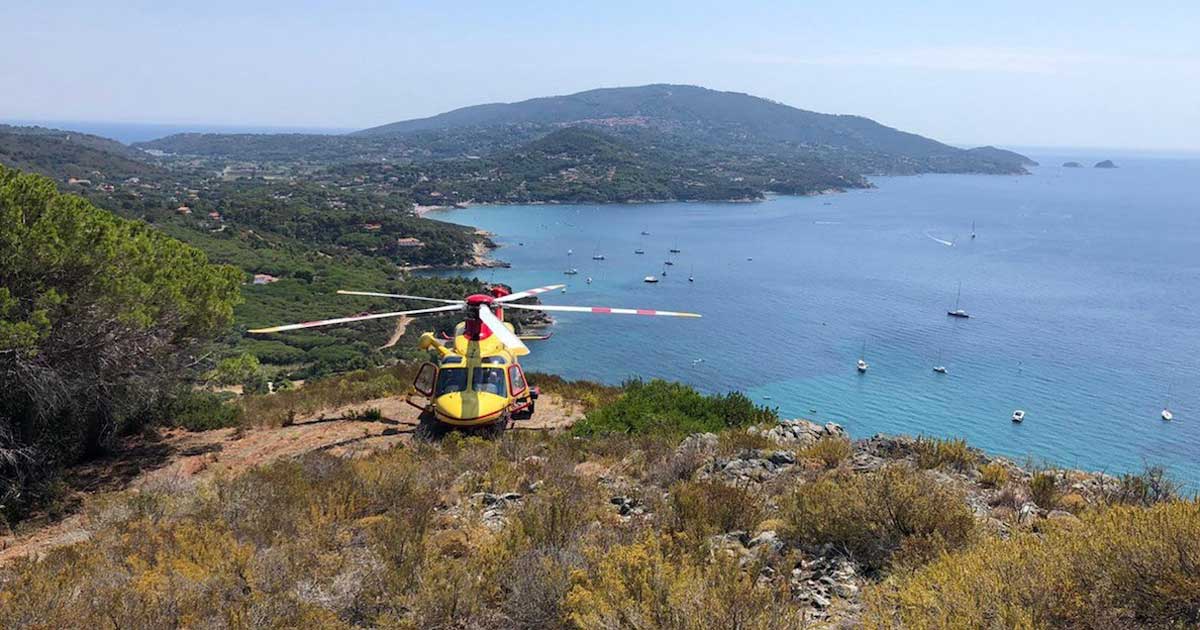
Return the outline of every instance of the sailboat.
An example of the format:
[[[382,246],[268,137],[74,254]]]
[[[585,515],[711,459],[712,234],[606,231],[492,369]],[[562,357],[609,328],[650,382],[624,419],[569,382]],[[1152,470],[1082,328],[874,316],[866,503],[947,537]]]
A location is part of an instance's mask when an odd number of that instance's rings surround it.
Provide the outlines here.
[[[949,373],[948,372],[947,368],[942,364],[941,359],[941,351],[939,348],[938,358],[936,363],[934,367],[932,368],[935,373],[945,374]]]
[[[691,271],[689,274],[688,281],[690,282],[694,282],[694,266],[693,266]]]
[[[1170,388],[1168,385],[1167,399],[1161,412],[1161,416],[1162,420],[1167,421],[1173,421],[1173,413],[1169,410]]]
[[[856,367],[857,371],[861,374],[866,372],[868,370],[869,366],[865,359],[865,340],[863,343],[862,349],[860,353],[860,357],[857,362]]]
[[[947,311],[947,315],[960,318],[969,318],[970,316],[966,311],[960,308],[961,290],[961,280],[958,285],[958,288],[955,305],[953,310]]]
[[[674,246],[669,250],[670,253],[675,254],[681,253],[681,251],[678,247],[678,244],[676,239],[676,242]]]
[[[970,236],[971,240],[976,238],[976,228],[975,221],[972,222],[972,227]]]
[[[599,243],[598,241],[592,257],[593,260],[600,261],[605,260],[605,256],[600,252]]]

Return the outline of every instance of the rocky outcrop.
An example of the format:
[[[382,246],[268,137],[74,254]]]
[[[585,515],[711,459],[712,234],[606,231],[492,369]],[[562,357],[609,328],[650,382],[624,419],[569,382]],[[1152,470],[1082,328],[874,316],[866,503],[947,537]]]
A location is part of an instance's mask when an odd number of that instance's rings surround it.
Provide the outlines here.
[[[1074,161],[1070,161],[1063,163],[1062,167],[1069,168],[1081,168],[1082,164],[1078,162]]]
[[[1094,166],[1094,168],[1109,169],[1117,168],[1116,164],[1110,160],[1102,160],[1104,161],[1097,162]]]
[[[701,479],[715,478],[729,482],[763,482],[796,464],[796,457],[792,451],[784,450],[771,451],[759,449],[747,449],[730,458],[710,460],[704,467],[699,474]]]
[[[812,444],[824,437],[832,437],[843,438],[847,437],[845,430],[839,425],[832,423],[820,425],[810,421],[798,418],[779,422],[781,423],[768,429],[757,427],[752,427],[747,431],[753,434],[761,434],[781,445],[793,447],[802,447]]]

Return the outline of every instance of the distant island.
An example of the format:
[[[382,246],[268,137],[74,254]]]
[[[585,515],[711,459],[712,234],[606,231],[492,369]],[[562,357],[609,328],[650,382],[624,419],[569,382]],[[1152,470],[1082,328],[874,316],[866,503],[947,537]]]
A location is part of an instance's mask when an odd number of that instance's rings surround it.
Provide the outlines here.
[[[1062,167],[1069,168],[1081,168],[1082,164],[1078,162],[1074,161],[1070,161],[1063,163]]]
[[[181,134],[134,145],[170,161],[209,164],[217,167],[253,165],[261,175],[287,176],[301,170],[330,185],[355,187],[368,181],[373,195],[395,191],[412,195],[418,204],[446,206],[465,203],[594,202],[757,199],[766,193],[809,194],[870,186],[867,176],[933,173],[1023,174],[1035,162],[1020,154],[989,146],[966,150],[885,126],[864,117],[810,112],[746,94],[716,91],[694,86],[664,85],[601,89],[569,95],[467,107],[430,117],[387,124],[346,135]]]
[[[1117,168],[1116,164],[1110,160],[1104,160],[1099,162],[1094,165],[1094,168],[1103,168],[1108,169]]]

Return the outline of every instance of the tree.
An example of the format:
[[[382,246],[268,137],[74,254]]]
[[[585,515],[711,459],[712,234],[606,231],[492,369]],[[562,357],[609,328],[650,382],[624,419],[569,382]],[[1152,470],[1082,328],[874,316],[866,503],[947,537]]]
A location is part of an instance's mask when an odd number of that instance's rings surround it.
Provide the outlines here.
[[[0,166],[0,384],[0,503],[12,510],[24,485],[40,473],[106,447],[121,427],[140,420],[198,361],[197,349],[230,323],[244,275],[233,267],[211,265],[199,250],[172,239],[145,224],[116,217],[81,198],[58,193],[52,180]]]

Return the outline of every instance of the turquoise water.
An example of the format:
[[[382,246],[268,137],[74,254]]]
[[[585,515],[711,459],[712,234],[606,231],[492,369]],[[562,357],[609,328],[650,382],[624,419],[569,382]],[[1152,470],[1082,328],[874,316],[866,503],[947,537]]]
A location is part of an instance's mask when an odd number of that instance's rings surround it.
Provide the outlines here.
[[[742,390],[784,414],[841,423],[856,437],[881,432],[957,436],[994,453],[1113,472],[1139,469],[1146,462],[1164,464],[1194,488],[1200,479],[1200,204],[1194,191],[1200,160],[1125,158],[1116,171],[1038,166],[1031,177],[933,176],[876,179],[877,189],[817,197],[779,197],[753,204],[694,203],[602,206],[500,206],[441,212],[435,218],[482,227],[497,234],[498,256],[513,266],[476,275],[522,288],[568,281],[569,293],[545,295],[545,303],[640,307],[697,311],[705,316],[698,320],[559,313],[552,340],[538,344],[526,362],[532,369],[615,383],[635,375],[686,381],[707,392]],[[658,285],[643,284],[642,277],[661,272],[670,247],[683,249]],[[970,320],[947,318],[959,281]],[[1104,157],[1037,155],[1045,165]],[[865,341],[870,371],[860,377],[853,367]],[[1169,390],[1177,422],[1158,419]],[[1015,407],[1028,411],[1023,425],[1009,422]],[[939,354],[950,374],[932,373]],[[561,274],[567,264],[580,268],[578,277]],[[603,263],[590,260],[597,248],[608,257]],[[974,220],[979,238],[968,238]]]

